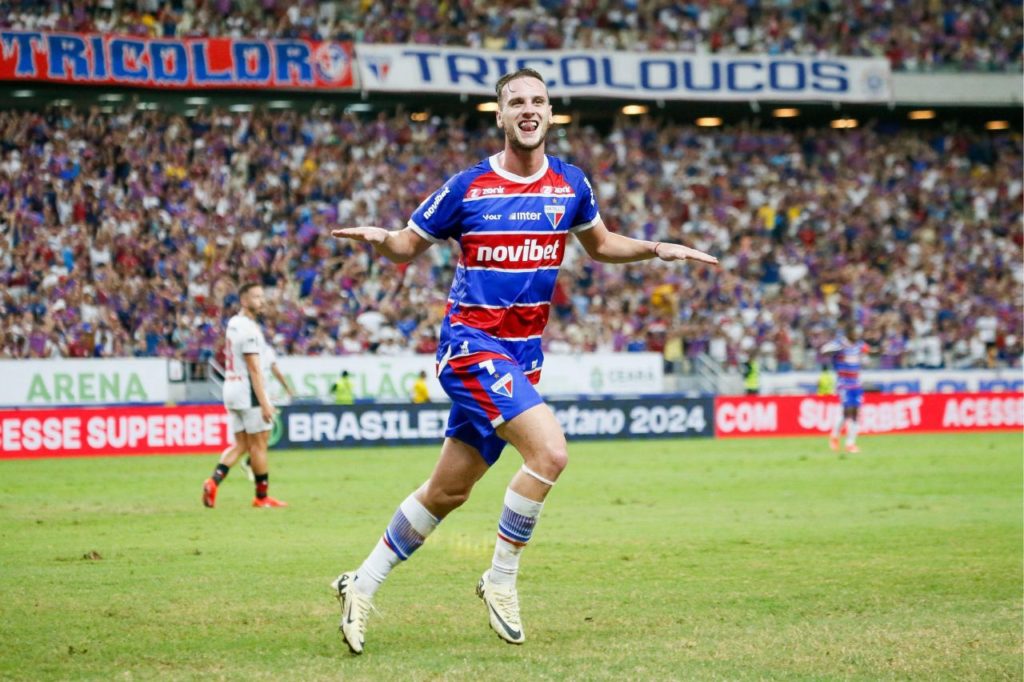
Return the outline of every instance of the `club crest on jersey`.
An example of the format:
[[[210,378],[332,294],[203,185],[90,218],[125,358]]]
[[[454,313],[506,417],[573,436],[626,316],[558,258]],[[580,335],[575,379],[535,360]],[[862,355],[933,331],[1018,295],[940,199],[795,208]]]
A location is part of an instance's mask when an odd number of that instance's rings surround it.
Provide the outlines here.
[[[545,205],[545,214],[552,228],[557,228],[565,214],[566,208],[564,205]]]
[[[513,378],[510,373],[506,373],[491,385],[491,390],[496,393],[503,395],[509,398],[513,398]]]

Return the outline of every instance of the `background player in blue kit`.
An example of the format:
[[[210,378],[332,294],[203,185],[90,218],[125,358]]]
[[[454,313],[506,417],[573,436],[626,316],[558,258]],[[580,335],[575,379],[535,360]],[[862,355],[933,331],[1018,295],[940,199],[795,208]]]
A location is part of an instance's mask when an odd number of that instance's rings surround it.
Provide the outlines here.
[[[839,438],[845,422],[846,430],[845,450],[850,453],[858,453],[859,449],[856,444],[859,410],[863,402],[863,387],[859,376],[865,355],[869,350],[867,344],[857,340],[856,325],[846,324],[845,331],[838,334],[836,338],[822,347],[822,353],[832,356],[837,378],[836,387],[841,405],[841,412],[834,426],[829,440],[830,448],[835,451],[839,449]]]
[[[399,263],[413,259],[435,243],[456,238],[462,249],[440,333],[437,363],[438,379],[453,402],[439,461],[429,479],[401,503],[377,545],[357,570],[341,574],[332,584],[342,605],[341,632],[353,653],[362,653],[372,598],[393,567],[410,556],[445,516],[465,502],[475,484],[500,455],[505,444],[510,442],[525,460],[507,488],[491,567],[481,577],[476,591],[487,607],[490,625],[501,638],[516,645],[525,641],[515,585],[521,551],[529,541],[547,495],[567,463],[567,444],[557,419],[534,388],[543,367],[541,337],[550,313],[551,299],[569,233],[574,234],[591,257],[602,262],[623,263],[659,258],[666,261],[695,260],[716,265],[715,257],[681,245],[633,239],[610,232],[602,222],[590,183],[581,170],[543,152],[552,113],[544,78],[531,68],[504,75],[495,85],[499,107],[495,117],[506,138],[501,152],[456,175],[419,206],[404,229],[396,231],[367,226],[332,230],[333,237],[370,243],[380,255]]]

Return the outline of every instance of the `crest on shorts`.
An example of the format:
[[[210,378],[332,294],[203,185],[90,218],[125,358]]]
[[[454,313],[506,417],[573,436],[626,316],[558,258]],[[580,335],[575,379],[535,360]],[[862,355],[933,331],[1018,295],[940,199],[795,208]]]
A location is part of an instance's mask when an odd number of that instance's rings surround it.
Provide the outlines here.
[[[491,385],[491,390],[494,392],[509,398],[513,398],[513,378],[511,373],[506,373]]]

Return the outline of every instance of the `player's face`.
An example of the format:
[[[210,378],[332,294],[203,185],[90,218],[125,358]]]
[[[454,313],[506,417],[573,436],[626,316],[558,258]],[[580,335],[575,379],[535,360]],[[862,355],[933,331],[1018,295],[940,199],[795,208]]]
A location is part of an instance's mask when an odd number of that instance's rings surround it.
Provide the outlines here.
[[[260,287],[253,287],[247,291],[241,302],[248,312],[253,315],[259,315],[263,310],[265,303],[264,290]]]
[[[545,84],[535,78],[525,77],[514,79],[505,85],[499,103],[500,107],[497,113],[497,124],[504,130],[508,143],[513,147],[523,151],[531,151],[540,147],[544,144],[552,113]]]

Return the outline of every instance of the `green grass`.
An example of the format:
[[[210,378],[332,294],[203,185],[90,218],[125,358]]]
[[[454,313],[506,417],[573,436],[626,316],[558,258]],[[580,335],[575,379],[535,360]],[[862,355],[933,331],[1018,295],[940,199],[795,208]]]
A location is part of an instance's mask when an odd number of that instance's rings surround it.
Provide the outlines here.
[[[532,680],[765,679],[1022,679],[1022,438],[1020,434],[866,437],[862,455],[840,460],[818,439],[628,442],[572,445],[570,465],[553,493],[522,562],[520,593],[528,642],[520,648],[504,644],[491,633],[473,587],[490,558],[502,494],[519,458],[511,450],[409,563],[398,568],[379,595],[363,657],[351,657],[336,631],[338,611],[326,585],[339,571],[354,568],[374,545],[398,502],[430,473],[435,448],[273,453],[272,493],[291,502],[287,510],[252,510],[250,483],[236,470],[221,488],[218,509],[203,509],[199,486],[216,461],[212,456],[0,461],[0,679],[26,679]]]

